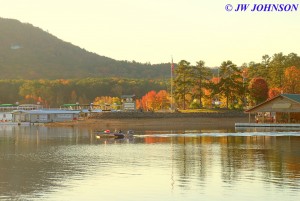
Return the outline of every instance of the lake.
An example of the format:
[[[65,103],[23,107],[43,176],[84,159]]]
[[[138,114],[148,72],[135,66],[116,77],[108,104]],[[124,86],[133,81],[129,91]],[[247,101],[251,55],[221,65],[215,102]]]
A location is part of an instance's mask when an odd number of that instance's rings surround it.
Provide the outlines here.
[[[0,200],[101,200],[110,201],[120,200],[124,201],[159,200],[229,200],[266,200],[279,201],[298,200],[300,196],[300,132],[296,130],[289,131],[263,130],[246,130],[236,131],[232,129],[216,130],[212,129],[202,130],[168,131],[143,130],[135,131],[134,135],[121,140],[107,139],[97,139],[91,130],[75,128],[49,128],[41,126],[0,126]]]

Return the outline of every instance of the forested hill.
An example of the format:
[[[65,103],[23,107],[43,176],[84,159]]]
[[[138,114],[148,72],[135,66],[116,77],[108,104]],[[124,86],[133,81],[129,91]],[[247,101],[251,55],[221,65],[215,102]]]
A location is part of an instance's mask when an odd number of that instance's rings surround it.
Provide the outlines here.
[[[155,65],[136,63],[138,62],[119,61],[92,53],[72,44],[63,41],[45,31],[30,24],[22,23],[16,20],[0,18],[0,79],[62,79],[93,77],[116,77],[139,78],[145,79],[148,78],[161,78],[170,76],[170,64],[161,64]]]

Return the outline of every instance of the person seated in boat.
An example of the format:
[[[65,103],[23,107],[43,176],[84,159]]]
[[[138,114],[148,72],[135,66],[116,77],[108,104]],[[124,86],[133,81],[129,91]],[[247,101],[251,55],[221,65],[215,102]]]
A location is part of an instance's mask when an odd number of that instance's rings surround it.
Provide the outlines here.
[[[119,133],[122,133],[122,130],[120,128]]]

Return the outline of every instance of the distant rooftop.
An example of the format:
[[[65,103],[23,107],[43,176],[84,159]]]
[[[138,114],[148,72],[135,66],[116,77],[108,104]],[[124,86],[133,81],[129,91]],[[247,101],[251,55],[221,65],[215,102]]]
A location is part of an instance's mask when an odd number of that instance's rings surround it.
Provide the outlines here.
[[[135,97],[135,94],[131,95],[122,95],[121,98],[131,98]]]

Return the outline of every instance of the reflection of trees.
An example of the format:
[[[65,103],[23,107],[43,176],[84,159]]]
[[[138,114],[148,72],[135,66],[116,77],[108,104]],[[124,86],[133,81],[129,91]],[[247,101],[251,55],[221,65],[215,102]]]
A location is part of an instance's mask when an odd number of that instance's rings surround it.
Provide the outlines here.
[[[262,173],[262,180],[268,182],[273,182],[277,185],[285,184],[277,181],[289,180],[288,184],[292,184],[294,179],[300,176],[300,157],[299,137],[260,137],[227,137],[228,139],[226,146],[222,146],[221,161],[222,159],[222,173],[223,181],[234,182],[239,178],[244,177],[247,171],[248,176],[254,176],[255,173],[260,172]],[[249,175],[250,171],[253,175]],[[296,184],[297,180],[294,181]]]
[[[267,184],[272,183],[279,186],[286,185],[292,187],[297,185],[299,189],[300,165],[300,156],[299,137],[247,137],[231,136],[229,137],[208,137],[190,138],[184,137],[176,138],[177,147],[174,154],[175,165],[178,178],[175,181],[179,187],[186,189],[196,184],[190,184],[195,178],[198,180],[197,185],[204,186],[207,178],[213,176],[210,170],[216,167],[220,169],[220,175],[223,182],[234,183],[240,180],[246,180],[250,178],[257,179],[261,181],[265,181]]]
[[[191,178],[197,178],[197,183],[201,186],[205,184],[206,177],[208,169],[207,169],[211,162],[211,149],[205,146],[205,142],[203,142],[204,138],[192,138],[182,137],[177,139],[177,143],[180,143],[175,153],[175,167],[177,168],[178,182],[178,186],[185,189],[189,188],[189,185],[191,181]]]
[[[76,144],[84,139],[80,132],[73,129],[62,129],[61,132],[53,132],[55,128],[37,127],[10,127],[6,128],[1,128],[0,143],[0,192],[1,196],[13,196],[17,199],[22,199],[25,195],[35,191],[43,191],[52,190],[48,187],[59,187],[60,183],[68,177],[72,177],[79,171],[76,166],[66,163],[65,158],[61,157],[53,145]],[[52,136],[47,134],[50,129]],[[69,133],[64,133],[64,131]]]
[[[0,128],[0,195],[11,194],[16,194],[16,197],[36,191],[47,191],[49,187],[57,187],[70,177],[95,171],[89,165],[100,164],[104,159],[108,163],[113,159],[118,164],[135,168],[145,168],[143,163],[148,160],[153,162],[152,168],[160,168],[155,166],[166,161],[154,162],[158,160],[169,160],[164,164],[170,164],[172,169],[171,176],[171,185],[186,190],[196,187],[204,187],[211,182],[211,178],[216,178],[227,183],[236,184],[240,181],[246,181],[250,178],[269,184],[299,189],[300,167],[300,137],[250,137],[234,136],[216,137],[212,136],[188,137],[184,134],[179,137],[139,137],[129,141],[125,140],[121,141],[97,141],[92,134],[75,128],[70,129],[38,127],[20,127]],[[108,151],[104,158],[98,157],[98,152],[89,156],[89,152],[78,154],[75,147],[70,145],[79,145],[98,144],[101,143],[136,143],[126,153],[118,154],[122,147]],[[162,149],[152,146],[150,154],[144,153],[145,143],[163,144]],[[170,152],[162,153],[160,152],[169,148]],[[151,157],[144,160],[145,156]]]

